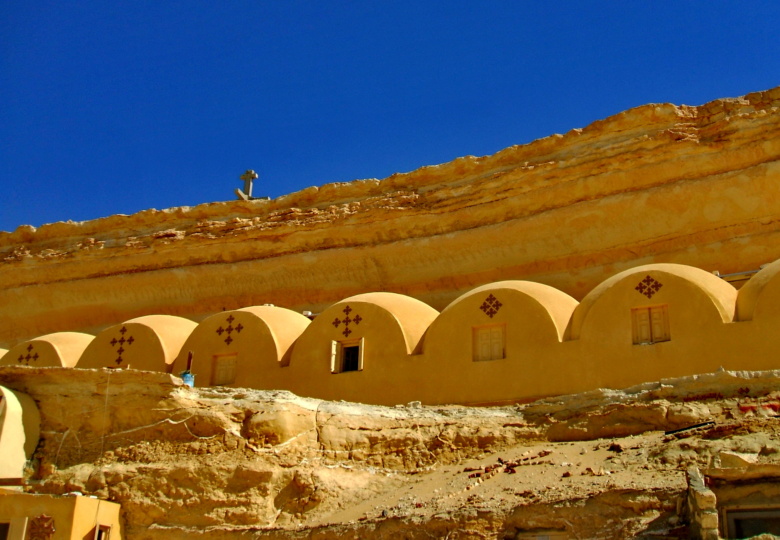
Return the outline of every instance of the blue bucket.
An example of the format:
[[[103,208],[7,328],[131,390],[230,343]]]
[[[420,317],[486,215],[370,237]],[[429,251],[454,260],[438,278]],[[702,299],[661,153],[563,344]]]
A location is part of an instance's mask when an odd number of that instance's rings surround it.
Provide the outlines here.
[[[181,375],[182,380],[186,385],[190,387],[194,387],[194,383],[195,375],[190,372],[182,372]]]

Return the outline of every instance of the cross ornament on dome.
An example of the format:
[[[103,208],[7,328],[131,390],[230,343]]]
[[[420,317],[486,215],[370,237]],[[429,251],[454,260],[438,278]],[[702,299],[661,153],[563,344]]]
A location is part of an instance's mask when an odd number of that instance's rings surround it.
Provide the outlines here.
[[[35,362],[39,357],[38,353],[34,351],[34,348],[32,344],[29,344],[27,348],[27,355],[23,354],[18,357],[18,362],[20,363],[24,362],[24,364],[29,366],[31,360]]]
[[[114,349],[118,345],[117,351],[118,357],[113,361],[119,366],[123,361],[122,354],[126,352],[125,345],[130,346],[135,342],[135,338],[131,335],[127,337],[124,336],[128,331],[125,325],[119,330],[120,336],[119,338],[114,337],[110,342],[110,343]]]
[[[349,337],[349,335],[354,331],[348,327],[351,324],[358,325],[364,320],[359,314],[355,314],[353,318],[350,314],[354,311],[348,304],[342,311],[346,315],[344,319],[335,318],[332,323],[337,329],[342,324],[344,324],[344,329],[342,333],[345,337]]]
[[[491,318],[498,313],[503,304],[491,293],[485,300],[480,307],[483,312]]]
[[[658,281],[649,275],[647,275],[635,288],[635,290],[647,297],[649,300],[657,292],[658,292],[663,285]]]
[[[235,321],[235,317],[231,314],[226,320],[227,326],[225,327],[221,326],[215,331],[221,338],[223,334],[227,334],[224,340],[226,344],[230,345],[236,339],[231,336],[232,332],[240,333],[244,328],[242,324],[240,323],[235,326],[234,327],[232,323]]]

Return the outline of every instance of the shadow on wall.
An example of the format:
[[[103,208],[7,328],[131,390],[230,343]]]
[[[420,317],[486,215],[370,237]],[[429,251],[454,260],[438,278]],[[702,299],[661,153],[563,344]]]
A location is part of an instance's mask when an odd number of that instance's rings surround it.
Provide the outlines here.
[[[93,339],[83,334],[65,333],[84,346],[77,368],[114,367],[181,373],[186,369],[189,352],[193,352],[195,383],[200,386],[222,385],[266,389],[286,389],[305,396],[382,404],[416,401],[427,403],[490,403],[525,400],[604,387],[619,388],[650,381],[718,370],[760,370],[780,368],[780,264],[778,260],[759,271],[740,291],[716,276],[697,268],[672,264],[645,265],[622,272],[601,283],[580,302],[549,286],[523,281],[505,281],[481,286],[461,296],[440,313],[420,301],[393,293],[370,293],[353,296],[331,306],[313,320],[281,307],[257,306],[216,314],[197,324],[178,317],[156,315],[134,319],[107,329]],[[0,359],[0,363],[10,365],[29,348],[68,340],[55,334],[17,345]],[[62,351],[56,359],[52,365],[67,365]],[[72,345],[68,363],[79,346]]]

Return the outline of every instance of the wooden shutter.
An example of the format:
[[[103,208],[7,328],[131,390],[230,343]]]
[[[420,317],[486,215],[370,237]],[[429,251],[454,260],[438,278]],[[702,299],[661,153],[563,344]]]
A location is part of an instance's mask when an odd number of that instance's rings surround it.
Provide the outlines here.
[[[496,326],[489,329],[490,333],[491,353],[490,358],[491,360],[504,359],[504,326]]]
[[[496,325],[498,326],[480,327],[474,328],[472,332],[473,340],[473,361],[485,361],[501,359],[505,357],[505,325]]]
[[[667,306],[654,306],[649,308],[649,316],[653,342],[667,341],[670,340],[668,320],[668,315]]]
[[[491,347],[490,334],[487,328],[479,328],[477,331],[478,340],[477,357],[476,359],[480,361],[488,360],[490,359]]]
[[[340,346],[337,341],[331,341],[331,363],[330,367],[331,373],[337,373],[340,371],[339,360],[339,356]]]
[[[637,308],[632,311],[634,331],[634,344],[648,343],[652,343],[652,329],[650,321],[650,313],[648,308]]]
[[[235,383],[237,366],[237,354],[224,355],[216,355],[213,357],[211,386],[228,385]]]

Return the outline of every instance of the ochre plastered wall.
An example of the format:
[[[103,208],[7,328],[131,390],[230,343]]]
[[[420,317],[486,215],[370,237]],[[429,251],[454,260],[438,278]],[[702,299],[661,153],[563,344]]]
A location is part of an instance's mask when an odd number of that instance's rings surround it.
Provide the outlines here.
[[[76,367],[81,368],[97,368],[108,367],[116,369],[132,368],[142,370],[168,372],[175,358],[187,338],[197,325],[193,322],[179,317],[164,315],[150,315],[130,320],[108,328],[98,334],[85,350]]]
[[[427,382],[427,398],[438,403],[450,401],[454,393],[459,393],[461,402],[499,401],[539,395],[538,381],[550,377],[557,378],[565,358],[565,351],[560,342],[568,320],[577,303],[572,297],[545,285],[520,281],[506,281],[479,287],[463,295],[448,306],[430,326],[425,336],[423,361],[420,368],[419,379]],[[488,328],[497,328],[504,336],[504,356],[497,359],[475,361],[475,332]]]
[[[25,394],[7,389],[0,386],[0,478],[22,478],[25,465],[32,455],[38,443],[40,432],[40,417],[37,406],[32,398]]]
[[[27,538],[29,538],[33,520],[45,515],[45,521],[53,525],[54,531],[50,539],[55,540],[82,540],[94,537],[94,528],[99,525],[111,527],[110,538],[115,540],[123,537],[120,516],[120,504],[82,496],[59,496],[19,493],[0,490],[0,521],[14,523],[27,518]]]
[[[262,389],[286,389],[306,396],[384,404],[420,401],[427,403],[495,403],[602,388],[621,388],[644,382],[723,369],[736,370],[778,369],[780,360],[780,262],[774,262],[757,273],[739,290],[715,275],[693,267],[673,264],[644,265],[615,274],[588,293],[581,302],[550,286],[524,281],[506,281],[487,284],[468,291],[440,312],[413,298],[386,292],[361,294],[341,301],[324,310],[311,323],[303,315],[275,306],[257,306],[214,314],[198,324],[171,316],[153,316],[132,320],[103,331],[88,346],[76,367],[114,367],[120,338],[135,338],[130,349],[138,356],[124,358],[121,367],[178,373],[185,369],[188,353],[193,351],[196,385],[212,385],[214,358],[236,354],[235,381],[225,384]],[[662,309],[668,336],[659,340],[637,341],[635,311]],[[339,346],[360,346],[361,364],[358,370],[339,370]],[[476,352],[485,328],[501,338],[487,359]]]
[[[219,313],[205,319],[194,329],[182,347],[172,366],[172,374],[178,375],[187,368],[187,360],[191,350],[193,354],[192,372],[196,374],[195,381],[196,386],[210,386],[215,377],[213,371],[217,362],[223,358],[235,358],[235,381],[225,386],[268,388],[280,388],[285,386],[284,377],[286,373],[280,368],[289,364],[292,346],[309,324],[309,319],[301,314],[283,308],[271,306],[253,306]]]
[[[728,335],[733,318],[737,294],[733,286],[708,272],[680,265],[660,264],[638,267],[618,274],[607,280],[587,295],[573,313],[567,336],[573,343],[573,357],[578,359],[577,380],[582,386],[576,390],[591,388],[595,385],[618,388],[641,382],[715,370],[730,363],[729,350],[724,336]],[[633,309],[666,308],[670,340],[649,344],[633,344]]]
[[[438,314],[434,309],[414,299],[391,293],[369,293],[348,298],[326,309],[309,325],[295,344],[290,364],[285,368],[287,388],[302,395],[376,403],[401,402],[415,400],[424,381],[420,378],[418,368],[423,356],[418,354],[423,334]],[[362,340],[363,370],[343,373],[331,373],[331,365],[334,343],[356,344]]]
[[[17,344],[4,356],[0,358],[0,365],[24,365],[34,367],[74,367],[81,357],[83,353],[94,338],[92,335],[78,332],[59,332],[39,337]]]

